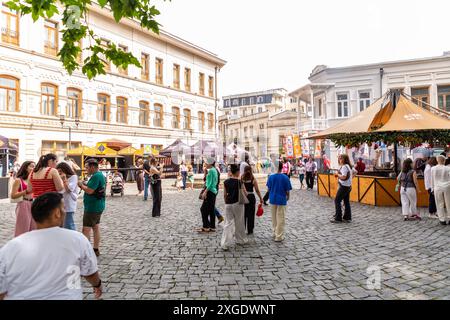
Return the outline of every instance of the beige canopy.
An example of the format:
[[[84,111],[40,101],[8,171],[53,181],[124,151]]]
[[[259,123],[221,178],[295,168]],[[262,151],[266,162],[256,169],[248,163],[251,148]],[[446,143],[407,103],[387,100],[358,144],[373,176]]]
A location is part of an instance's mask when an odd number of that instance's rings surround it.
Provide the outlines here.
[[[382,97],[376,101],[370,106],[365,110],[359,113],[355,116],[348,119],[340,123],[335,126],[328,129],[322,131],[316,134],[306,138],[307,139],[319,139],[328,137],[329,135],[343,133],[364,133],[368,132],[373,124],[373,120],[382,109],[383,103],[386,97]]]
[[[450,130],[450,120],[444,118],[418,106],[403,96],[401,96],[394,111],[387,122],[382,127],[375,131],[380,132],[410,131],[429,130]]]
[[[433,113],[419,106],[401,94],[395,109],[393,107],[392,100],[385,104],[386,98],[391,94],[388,94],[379,99],[365,110],[353,117],[344,121],[333,127],[320,132],[305,139],[322,139],[331,136],[329,135],[347,133],[354,134],[372,132],[397,132],[428,130],[450,130],[450,121],[444,117]]]

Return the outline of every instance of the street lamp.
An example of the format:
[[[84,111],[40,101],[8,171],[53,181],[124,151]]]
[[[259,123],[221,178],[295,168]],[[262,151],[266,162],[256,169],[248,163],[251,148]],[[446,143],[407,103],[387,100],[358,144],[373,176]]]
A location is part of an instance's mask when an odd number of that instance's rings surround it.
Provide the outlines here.
[[[70,150],[71,146],[71,136],[72,126],[68,125],[69,126],[65,127],[69,129],[69,144],[68,151]],[[60,114],[60,118],[61,128],[65,128],[64,126],[65,120],[65,116],[64,114]],[[78,117],[75,117],[75,123],[77,129],[79,127],[80,121]]]

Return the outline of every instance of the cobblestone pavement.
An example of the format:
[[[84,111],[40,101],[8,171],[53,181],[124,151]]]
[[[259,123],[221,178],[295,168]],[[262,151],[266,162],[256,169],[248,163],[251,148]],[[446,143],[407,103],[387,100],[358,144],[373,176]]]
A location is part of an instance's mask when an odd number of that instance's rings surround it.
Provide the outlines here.
[[[319,197],[315,192],[294,190],[287,212],[286,239],[283,243],[274,243],[271,238],[271,221],[269,208],[266,207],[264,216],[257,219],[254,238],[250,244],[234,248],[225,253],[219,248],[220,228],[216,234],[202,235],[193,231],[200,225],[198,190],[179,193],[170,187],[164,189],[161,218],[151,218],[151,202],[143,202],[141,197],[134,196],[134,186],[127,185],[127,194],[124,198],[116,197],[107,199],[107,210],[102,219],[102,243],[99,261],[101,275],[105,284],[104,299],[450,299],[450,226],[439,226],[437,220],[427,218],[420,222],[403,222],[398,208],[378,208],[353,204],[354,223],[337,225],[328,222],[333,213],[333,203],[331,199]],[[14,204],[4,203],[0,204],[0,246],[12,237],[14,221]],[[378,270],[381,277],[380,288],[367,287],[371,283],[369,276],[377,275]],[[223,197],[221,192],[218,198],[218,207],[223,210]],[[75,219],[80,230],[81,212],[80,208]],[[93,299],[90,289],[85,290],[86,299]]]

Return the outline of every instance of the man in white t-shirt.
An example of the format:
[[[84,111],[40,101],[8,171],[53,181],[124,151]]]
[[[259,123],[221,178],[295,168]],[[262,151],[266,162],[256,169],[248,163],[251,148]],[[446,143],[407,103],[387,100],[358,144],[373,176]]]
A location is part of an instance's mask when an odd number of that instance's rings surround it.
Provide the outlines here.
[[[47,193],[35,199],[32,205],[32,214],[37,226],[37,230],[31,231],[13,239],[0,249],[0,299],[23,300],[82,300],[81,275],[93,286],[96,299],[102,296],[102,284],[98,273],[97,260],[91,245],[84,235],[78,232],[62,228],[65,216],[63,198],[60,193]]]

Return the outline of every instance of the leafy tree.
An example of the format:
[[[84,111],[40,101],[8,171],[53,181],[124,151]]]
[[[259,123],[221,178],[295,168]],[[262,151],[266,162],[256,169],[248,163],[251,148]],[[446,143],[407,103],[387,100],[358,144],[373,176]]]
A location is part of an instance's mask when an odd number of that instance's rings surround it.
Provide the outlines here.
[[[128,52],[125,52],[112,43],[102,47],[100,39],[89,26],[86,19],[90,6],[94,5],[94,1],[88,0],[11,0],[5,4],[12,10],[17,10],[20,16],[31,15],[34,22],[41,18],[50,19],[55,15],[60,14],[58,3],[62,6],[63,10],[62,15],[62,37],[64,44],[58,54],[63,66],[70,75],[80,66],[76,59],[81,53],[80,43],[82,39],[89,38],[89,46],[83,49],[91,53],[83,61],[81,66],[82,73],[86,75],[90,80],[101,74],[106,74],[105,69],[105,64],[108,60],[118,67],[125,69],[130,65],[141,67],[138,59]],[[155,19],[160,13],[153,4],[153,0],[99,0],[95,2],[103,8],[109,8],[112,12],[116,23],[120,22],[122,18],[128,18],[139,21],[141,26],[158,34],[160,25]]]

